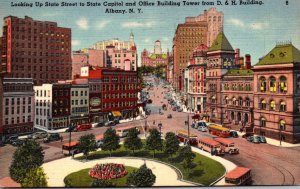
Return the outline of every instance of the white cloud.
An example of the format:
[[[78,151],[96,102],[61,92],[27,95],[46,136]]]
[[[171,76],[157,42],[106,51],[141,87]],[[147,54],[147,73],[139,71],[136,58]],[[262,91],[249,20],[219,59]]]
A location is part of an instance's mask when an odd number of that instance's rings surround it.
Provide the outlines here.
[[[123,28],[139,28],[137,27],[144,28],[149,28],[154,26],[155,24],[155,22],[153,21],[150,21],[146,22],[124,22],[122,25]]]
[[[80,40],[72,40],[72,44],[73,46],[77,46],[80,45],[81,41],[80,43]]]
[[[98,22],[96,27],[99,29],[102,29],[106,27],[111,21],[107,20],[102,20],[104,21],[100,21]]]
[[[250,24],[250,28],[252,28],[254,30],[261,30],[266,28],[270,25],[268,23],[254,22]]]
[[[87,30],[89,28],[88,24],[88,20],[87,19],[83,17],[84,18],[80,18],[80,19],[76,21],[76,23],[79,27],[81,29]]]
[[[168,41],[171,40],[167,37],[163,37],[162,40],[164,41]]]
[[[228,22],[235,26],[239,27],[244,28],[245,26],[244,22],[240,20],[235,18],[232,18],[228,20]]]
[[[152,40],[148,37],[146,37],[144,40],[145,43],[148,43]]]

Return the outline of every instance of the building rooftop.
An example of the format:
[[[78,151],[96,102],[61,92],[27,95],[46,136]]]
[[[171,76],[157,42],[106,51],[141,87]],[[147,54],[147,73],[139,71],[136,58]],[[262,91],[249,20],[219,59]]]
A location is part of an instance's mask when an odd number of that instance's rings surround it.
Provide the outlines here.
[[[279,44],[275,46],[272,50],[259,61],[255,66],[266,65],[282,64],[293,63],[300,63],[300,51],[290,43],[286,44]]]
[[[225,51],[234,51],[234,50],[228,40],[223,32],[220,32],[217,36],[211,47],[208,50],[209,52],[214,51],[220,51],[218,50]]]
[[[250,69],[244,69],[246,70],[240,69],[231,69],[224,75],[227,76],[252,76],[254,72]]]
[[[155,59],[158,58],[167,59],[168,58],[167,54],[163,53],[164,54],[153,54],[155,53],[149,55],[150,60],[151,59]]]

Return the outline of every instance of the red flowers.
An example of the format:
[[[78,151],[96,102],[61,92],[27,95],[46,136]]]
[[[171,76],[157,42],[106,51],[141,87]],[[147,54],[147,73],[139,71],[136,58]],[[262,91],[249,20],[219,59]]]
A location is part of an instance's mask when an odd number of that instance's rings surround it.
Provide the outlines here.
[[[128,172],[126,170],[123,164],[119,164],[110,163],[106,164],[97,164],[89,171],[89,175],[94,178],[101,179],[113,179],[120,178],[126,175],[127,175]]]

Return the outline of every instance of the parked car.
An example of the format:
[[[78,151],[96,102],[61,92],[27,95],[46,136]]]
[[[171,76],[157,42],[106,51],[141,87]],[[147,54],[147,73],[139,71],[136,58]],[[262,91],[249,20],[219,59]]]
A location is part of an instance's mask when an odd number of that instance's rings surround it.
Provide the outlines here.
[[[52,133],[48,134],[48,135],[45,139],[44,137],[44,141],[43,139],[44,143],[49,143],[47,142],[62,140],[63,139],[62,136],[59,135],[59,133]]]
[[[260,140],[261,143],[267,143],[265,136],[258,136]]]
[[[18,135],[12,135],[8,137],[5,141],[6,144],[12,144],[12,142],[18,139]]]
[[[176,107],[173,107],[172,110],[175,111],[176,111]]]
[[[230,136],[236,138],[238,138],[238,133],[236,131],[232,130],[230,130]]]
[[[164,114],[161,110],[159,113],[160,115],[164,115]]]
[[[105,123],[105,126],[115,126],[117,124],[113,121],[109,121]]]
[[[17,139],[12,141],[11,144],[14,146],[22,146],[20,145],[24,144],[24,140],[18,139],[17,137]]]
[[[168,119],[172,118],[172,114],[168,114],[167,118],[170,118]]]
[[[150,99],[146,102],[149,104],[153,103],[152,102],[152,100]]]
[[[100,127],[105,126],[105,123],[104,122],[100,122],[96,124],[95,127]]]
[[[247,136],[247,141],[258,144],[259,142],[260,144],[260,137],[256,136],[249,136],[248,138]]]
[[[242,138],[246,138],[246,140],[249,136],[253,136],[255,134],[251,132],[247,133],[246,132],[243,136],[242,134]]]
[[[35,132],[34,134],[33,132],[32,139],[41,139],[46,138],[48,134],[46,133],[48,132]]]
[[[67,127],[66,132],[73,132],[76,127],[74,126],[72,126],[68,128]]]
[[[178,112],[182,112],[184,110],[181,108],[177,108],[177,110]]]

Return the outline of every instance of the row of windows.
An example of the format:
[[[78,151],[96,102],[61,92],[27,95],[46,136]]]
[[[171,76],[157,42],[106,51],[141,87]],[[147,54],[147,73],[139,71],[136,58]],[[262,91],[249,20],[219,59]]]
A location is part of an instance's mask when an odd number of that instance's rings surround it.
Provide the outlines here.
[[[104,99],[117,98],[137,98],[137,94],[135,93],[120,93],[122,94],[116,93],[118,94],[104,94],[103,97]]]
[[[105,77],[103,78],[103,82],[110,82],[115,83],[122,82],[126,82],[126,79],[128,83],[133,82],[137,82],[137,77],[127,77],[127,79],[124,77],[120,77],[114,76],[110,78],[109,77]]]
[[[284,130],[282,131],[286,130],[286,124],[285,120],[280,120],[278,123],[278,129],[280,130]],[[267,120],[265,119],[267,118],[261,117],[260,120],[260,126],[262,127],[266,127]]]
[[[244,102],[245,102],[245,106],[249,107],[251,104],[250,104],[251,102],[249,98],[245,98],[245,100],[242,99],[244,98],[240,97],[237,99],[234,97],[231,99],[228,98],[230,97],[226,96],[224,100],[225,105],[226,104],[230,104],[229,103],[231,100],[231,104],[237,106],[244,106]]]
[[[22,84],[23,85],[15,84],[4,84],[3,87],[4,92],[17,91],[23,91],[21,92],[27,91],[31,91],[33,90],[33,86],[32,85]]]
[[[9,118],[5,118],[5,125],[12,124],[14,124],[25,123],[33,121],[31,120],[31,116],[29,115],[30,116],[25,117],[27,116],[23,116],[21,120],[21,117],[17,117],[17,119],[16,119],[13,117],[12,116],[9,120]]]
[[[49,109],[36,108],[36,110],[35,114],[38,115],[45,116],[49,116],[50,115],[49,112],[50,114]]]
[[[21,98],[12,98],[11,99],[7,98],[5,100],[5,105],[8,106],[9,106],[9,105],[11,101],[11,105],[15,105],[15,99],[16,99],[16,104],[19,105],[21,104]],[[28,106],[29,105],[31,104],[31,97],[27,97]],[[22,104],[25,105],[26,103],[26,99],[24,96],[22,99]]]
[[[5,115],[9,115],[9,113],[10,111],[12,116],[13,115],[16,113],[17,114],[24,113],[22,114],[26,113],[26,107],[27,107],[27,113],[31,113],[31,106],[27,106],[22,106],[22,111],[21,113],[21,108],[19,105],[16,109],[16,110],[15,112],[15,107],[12,107],[8,108],[10,107],[5,107]]]
[[[82,100],[73,100],[71,101],[72,105],[87,105],[88,104],[88,100],[86,98],[85,100],[81,99]]]
[[[116,56],[114,57],[121,57],[121,54],[119,53],[114,55]],[[135,54],[134,53],[130,54],[133,56],[131,57],[135,57]],[[126,54],[123,54],[123,57],[126,57]]]
[[[76,107],[72,108],[72,113],[84,113],[88,112],[88,107]]]
[[[80,96],[88,96],[88,92],[86,90],[84,91],[81,90],[80,92]],[[79,95],[79,91],[72,91],[72,96],[78,96]]]
[[[280,78],[278,83],[276,79],[274,76],[271,76],[267,81],[265,77],[260,77],[259,82],[260,82],[259,89],[260,92],[266,92],[268,90],[270,92],[275,92],[286,93],[288,90],[287,81],[286,77],[282,76]],[[299,76],[299,80],[300,82],[300,78]],[[300,86],[299,87],[300,89]]]
[[[243,84],[239,83],[241,84],[234,83],[230,84],[226,83],[224,85],[224,90],[240,91],[252,91],[251,85],[249,84]]]
[[[136,102],[129,102],[125,101],[127,102],[117,102],[107,103],[103,103],[103,107],[104,109],[108,108],[121,107],[136,106]]]

